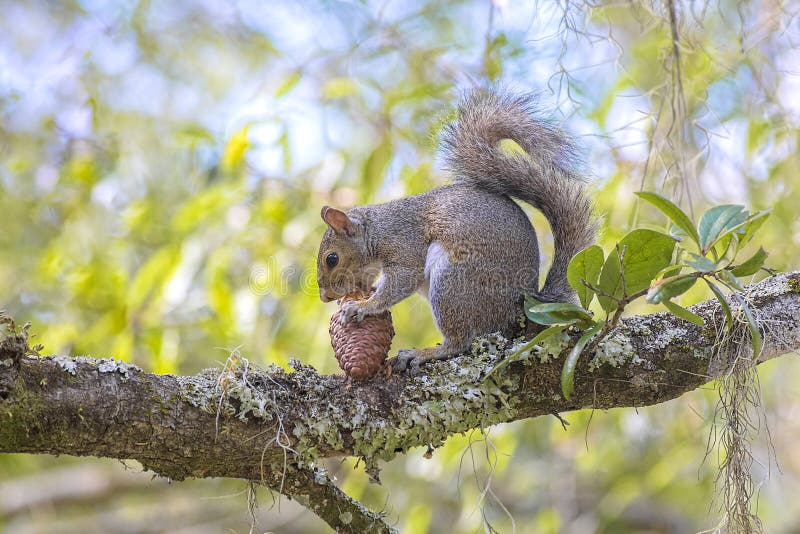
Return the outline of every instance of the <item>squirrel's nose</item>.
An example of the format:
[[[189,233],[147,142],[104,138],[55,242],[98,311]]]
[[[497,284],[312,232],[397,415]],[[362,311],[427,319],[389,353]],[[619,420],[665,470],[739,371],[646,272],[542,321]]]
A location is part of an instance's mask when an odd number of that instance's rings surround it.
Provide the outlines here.
[[[326,289],[322,288],[320,288],[320,297],[323,303],[324,302],[329,302],[335,299],[329,295],[329,293]]]

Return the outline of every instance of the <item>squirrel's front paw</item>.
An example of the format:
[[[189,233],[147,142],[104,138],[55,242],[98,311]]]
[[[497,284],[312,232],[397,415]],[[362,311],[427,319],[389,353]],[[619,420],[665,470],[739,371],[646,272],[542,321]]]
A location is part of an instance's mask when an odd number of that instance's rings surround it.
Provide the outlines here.
[[[364,319],[365,311],[363,303],[356,301],[348,301],[343,308],[343,316],[345,324],[352,322],[360,323]]]

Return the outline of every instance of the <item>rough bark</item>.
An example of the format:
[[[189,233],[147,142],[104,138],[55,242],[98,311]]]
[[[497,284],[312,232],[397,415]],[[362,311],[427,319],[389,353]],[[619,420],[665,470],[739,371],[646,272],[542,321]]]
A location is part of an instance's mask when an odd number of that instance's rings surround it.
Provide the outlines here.
[[[563,399],[560,387],[561,353],[572,341],[567,337],[486,379],[486,373],[522,344],[496,335],[476,341],[472,354],[428,365],[422,377],[395,376],[349,385],[341,375],[319,375],[312,368],[293,361],[294,373],[275,367],[265,370],[252,369],[244,358],[232,357],[223,369],[209,369],[195,376],[153,375],[127,363],[81,357],[37,356],[28,349],[25,332],[12,333],[0,341],[0,452],[63,454],[135,459],[157,474],[179,481],[187,477],[232,477],[258,481],[305,504],[338,531],[367,532],[391,531],[378,515],[367,510],[341,492],[313,463],[320,458],[347,455],[363,456],[369,469],[415,446],[437,446],[454,433],[515,420],[584,408],[635,407],[659,403],[679,396],[716,378],[727,369],[726,359],[735,349],[714,342],[724,314],[715,300],[692,307],[707,323],[701,328],[665,313],[627,318],[589,355],[583,355],[576,370],[572,400]],[[800,347],[800,271],[772,277],[748,288],[745,298],[765,326],[762,362]]]

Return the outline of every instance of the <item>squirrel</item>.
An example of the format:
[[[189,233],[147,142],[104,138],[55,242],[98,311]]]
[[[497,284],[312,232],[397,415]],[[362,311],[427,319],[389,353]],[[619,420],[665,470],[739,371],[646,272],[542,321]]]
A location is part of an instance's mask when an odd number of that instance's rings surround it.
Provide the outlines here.
[[[422,363],[436,359],[447,359],[467,349],[477,336],[506,329],[518,319],[524,293],[546,302],[575,302],[575,293],[567,283],[567,266],[574,255],[594,242],[596,227],[592,206],[577,168],[574,148],[564,133],[539,115],[534,94],[515,94],[493,89],[476,89],[466,94],[459,103],[455,120],[444,127],[443,146],[446,168],[454,174],[452,183],[423,193],[377,205],[358,206],[345,210],[324,206],[320,213],[327,227],[320,245],[317,262],[320,297],[324,303],[357,292],[372,295],[366,300],[347,302],[344,309],[345,321],[361,321],[366,315],[379,314],[417,291],[428,299],[443,342],[435,347],[401,350],[391,363],[394,371],[418,374]],[[538,291],[539,255],[536,233],[528,217],[512,198],[528,203],[546,215],[554,237],[554,257],[542,289]],[[512,139],[522,150],[503,150],[501,140]]]

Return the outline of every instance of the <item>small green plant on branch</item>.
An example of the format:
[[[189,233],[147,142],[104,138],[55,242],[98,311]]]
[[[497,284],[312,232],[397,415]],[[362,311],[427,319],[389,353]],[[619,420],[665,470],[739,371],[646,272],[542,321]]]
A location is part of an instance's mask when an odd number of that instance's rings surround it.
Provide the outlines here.
[[[671,300],[690,290],[700,279],[706,284],[719,302],[725,314],[725,329],[733,326],[733,316],[723,288],[727,288],[738,303],[748,324],[754,357],[761,352],[762,338],[756,321],[745,301],[737,292],[745,290],[738,278],[754,274],[764,267],[767,254],[761,247],[744,261],[739,261],[739,255],[768,217],[768,210],[751,213],[740,205],[722,205],[713,207],[704,213],[697,224],[675,204],[660,194],[639,191],[638,196],[660,210],[670,220],[669,233],[642,228],[634,229],[620,240],[606,257],[600,245],[593,245],[576,254],[568,268],[568,281],[577,293],[581,305],[569,303],[543,303],[529,296],[525,300],[525,314],[529,320],[547,327],[512,355],[492,369],[490,376],[510,363],[527,357],[535,345],[539,345],[571,328],[579,329],[583,332],[568,354],[562,370],[561,385],[564,398],[570,399],[574,386],[574,371],[582,352],[590,353],[598,343],[616,327],[627,305],[643,296],[649,304],[662,305],[679,318],[700,326],[704,325],[701,317]],[[604,314],[597,319],[589,308],[596,297]]]

